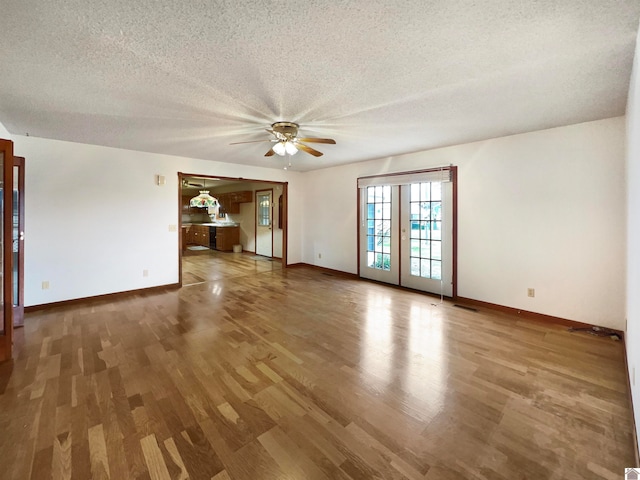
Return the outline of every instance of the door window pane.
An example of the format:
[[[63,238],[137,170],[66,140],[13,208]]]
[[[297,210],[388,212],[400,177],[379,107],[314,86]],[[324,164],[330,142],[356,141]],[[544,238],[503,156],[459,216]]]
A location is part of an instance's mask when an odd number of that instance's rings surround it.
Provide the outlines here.
[[[270,211],[271,213],[270,202],[270,194],[257,194],[258,210],[258,226],[271,226],[271,218]]]
[[[367,251],[368,267],[383,270],[390,270],[391,234],[391,186],[372,186],[367,188],[366,196],[367,200],[367,227],[368,231],[367,244]]]
[[[410,264],[411,275],[414,276],[420,276],[420,259],[418,258],[413,258],[412,256]]]
[[[432,182],[431,185],[431,196],[430,200],[433,201],[441,201],[442,199],[442,184],[439,182]]]
[[[430,183],[421,183],[420,186],[421,195],[420,196],[420,200],[425,201],[429,201],[430,199]]]
[[[436,240],[441,240],[441,222],[439,221],[433,221],[435,222],[431,222],[431,237],[429,238]]]
[[[441,268],[442,262],[437,260],[432,260],[431,263],[431,278],[438,280],[441,280]]]
[[[411,219],[411,228],[410,237],[411,241],[410,262],[411,275],[426,278],[440,279],[441,271],[441,243],[442,187],[440,182],[423,182],[410,185],[409,195]]]
[[[441,260],[441,241],[432,241],[430,242],[431,246],[431,258],[434,259]]]
[[[420,207],[420,214],[421,212],[420,218],[423,220],[428,220],[430,217],[431,206],[430,203],[432,202],[421,202]]]
[[[421,259],[421,270],[420,275],[425,278],[430,278],[430,261],[427,259]]]
[[[12,247],[13,257],[13,305],[16,306],[19,304],[19,252],[20,242],[19,238],[20,234],[19,229],[19,218],[20,194],[18,186],[19,172],[19,167],[14,166],[13,171],[13,223],[12,227],[13,231],[12,236],[13,243]]]
[[[420,241],[416,239],[412,239],[410,240],[411,244],[411,249],[410,256],[413,257],[420,257]]]

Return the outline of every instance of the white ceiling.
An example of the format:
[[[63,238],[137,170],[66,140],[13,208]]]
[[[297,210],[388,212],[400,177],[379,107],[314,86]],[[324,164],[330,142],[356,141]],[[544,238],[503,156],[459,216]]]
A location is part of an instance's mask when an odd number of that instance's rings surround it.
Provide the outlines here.
[[[639,0],[511,0],[301,1],[111,0],[2,0],[2,28],[0,32],[0,122],[13,133],[243,164],[281,168],[287,162],[281,157],[264,158],[270,143],[228,145],[235,142],[270,138],[264,129],[277,120],[299,122],[302,136],[334,137],[338,145],[313,145],[326,154],[317,159],[301,151],[291,159],[295,170],[308,170],[624,114],[640,10]]]

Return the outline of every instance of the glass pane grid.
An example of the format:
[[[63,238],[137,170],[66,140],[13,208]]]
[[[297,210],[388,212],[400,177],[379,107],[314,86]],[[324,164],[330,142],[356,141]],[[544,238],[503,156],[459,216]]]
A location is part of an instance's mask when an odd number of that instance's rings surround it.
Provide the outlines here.
[[[367,188],[367,203],[366,216],[367,228],[367,267],[389,271],[391,266],[391,186],[373,186]]]
[[[442,247],[441,242],[441,221],[442,195],[441,182],[423,182],[410,185],[410,275],[439,280],[441,276]]]

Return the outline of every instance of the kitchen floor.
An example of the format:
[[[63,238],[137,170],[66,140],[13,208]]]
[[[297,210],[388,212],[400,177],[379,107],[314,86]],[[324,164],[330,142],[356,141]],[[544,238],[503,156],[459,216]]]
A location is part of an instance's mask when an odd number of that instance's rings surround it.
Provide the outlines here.
[[[251,252],[236,253],[228,252],[222,252],[208,249],[204,250],[187,250],[183,252],[182,263],[182,285],[187,286],[229,278],[249,275],[253,275],[267,271],[278,270],[282,268],[281,260],[258,256]]]

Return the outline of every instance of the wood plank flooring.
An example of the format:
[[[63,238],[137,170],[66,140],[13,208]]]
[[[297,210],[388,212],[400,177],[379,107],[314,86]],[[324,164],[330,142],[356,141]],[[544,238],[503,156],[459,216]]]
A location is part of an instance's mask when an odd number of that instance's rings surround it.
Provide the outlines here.
[[[251,260],[247,255],[229,256],[228,275],[224,275],[225,256],[195,255],[185,258],[184,274],[195,281],[179,290],[142,294],[114,301],[95,301],[26,314],[25,328],[17,331],[14,363],[0,365],[0,456],[3,460],[1,479],[252,479],[619,479],[634,460],[622,343],[502,315],[468,311],[424,295],[304,268],[282,269],[272,262]]]

